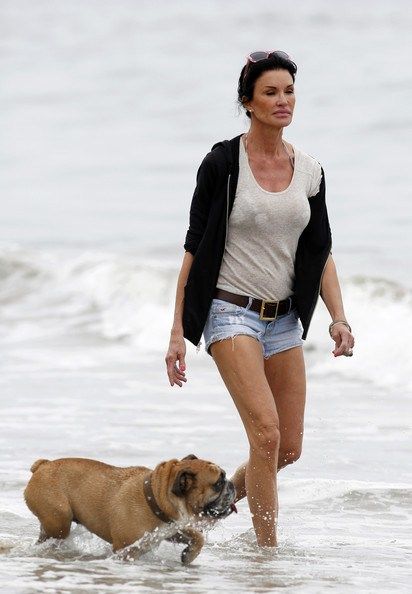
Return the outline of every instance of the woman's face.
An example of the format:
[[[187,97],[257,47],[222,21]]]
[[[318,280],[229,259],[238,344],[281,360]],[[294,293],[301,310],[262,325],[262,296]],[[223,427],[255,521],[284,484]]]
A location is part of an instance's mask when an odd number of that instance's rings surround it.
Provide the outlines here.
[[[270,70],[263,72],[255,82],[254,92],[252,100],[245,103],[245,107],[251,111],[252,120],[255,118],[264,124],[270,125],[279,128],[287,126],[291,123],[295,104],[294,86],[292,76],[287,70],[282,69],[280,70]]]

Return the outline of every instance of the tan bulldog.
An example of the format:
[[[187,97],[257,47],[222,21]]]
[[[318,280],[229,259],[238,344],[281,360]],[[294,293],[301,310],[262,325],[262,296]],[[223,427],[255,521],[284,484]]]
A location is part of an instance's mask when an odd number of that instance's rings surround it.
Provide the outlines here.
[[[142,539],[137,545],[124,552],[135,557],[146,551],[165,539],[187,544],[181,555],[183,564],[189,564],[197,557],[204,543],[203,533],[192,525],[200,520],[224,518],[237,509],[234,504],[235,490],[233,483],[226,479],[225,472],[217,465],[191,455],[181,460],[175,459],[159,463],[154,470],[141,466],[123,468],[84,458],[65,458],[52,461],[42,459],[35,461],[31,468],[33,474],[25,490],[24,495],[27,505],[40,521],[40,534],[38,542],[43,542],[49,538],[64,539],[70,534],[71,522],[80,524],[112,545],[114,552],[119,551]],[[152,535],[156,528],[163,528]]]

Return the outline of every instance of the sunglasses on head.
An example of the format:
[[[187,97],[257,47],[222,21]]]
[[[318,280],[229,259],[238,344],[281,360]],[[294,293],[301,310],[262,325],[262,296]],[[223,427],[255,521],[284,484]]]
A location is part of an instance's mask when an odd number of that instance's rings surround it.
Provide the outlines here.
[[[253,52],[247,56],[247,62],[251,62],[255,63],[268,58],[272,57],[277,57],[291,61],[291,57],[285,52],[280,50],[275,50],[271,51],[257,51]]]
[[[256,63],[262,60],[267,59],[271,57],[276,57],[281,58],[288,61],[292,61],[292,59],[286,52],[279,50],[275,50],[271,51],[256,51],[249,54],[246,59],[246,66],[243,77],[243,82],[249,69],[248,66],[251,63]]]

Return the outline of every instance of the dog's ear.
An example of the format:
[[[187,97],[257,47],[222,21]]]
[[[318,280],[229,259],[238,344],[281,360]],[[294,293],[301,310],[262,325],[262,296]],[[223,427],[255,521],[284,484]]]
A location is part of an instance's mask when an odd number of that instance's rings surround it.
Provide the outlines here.
[[[181,460],[192,460],[199,459],[194,454],[190,454],[186,456]]]
[[[190,489],[193,485],[195,480],[195,474],[186,470],[183,470],[178,473],[172,488],[172,493],[179,497],[183,497]]]

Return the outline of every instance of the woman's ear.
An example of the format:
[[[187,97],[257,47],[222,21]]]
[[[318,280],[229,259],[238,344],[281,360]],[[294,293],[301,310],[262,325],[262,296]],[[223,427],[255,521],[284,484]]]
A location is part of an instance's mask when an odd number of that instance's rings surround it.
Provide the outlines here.
[[[242,96],[242,105],[246,110],[251,111],[252,111],[250,107],[250,103],[246,96]]]

